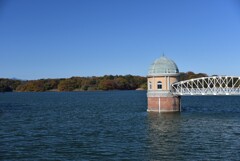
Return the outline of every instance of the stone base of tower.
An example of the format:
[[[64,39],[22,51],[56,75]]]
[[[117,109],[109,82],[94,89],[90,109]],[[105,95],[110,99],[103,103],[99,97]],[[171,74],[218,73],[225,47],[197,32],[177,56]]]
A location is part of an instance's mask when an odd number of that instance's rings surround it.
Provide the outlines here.
[[[180,109],[181,104],[180,106],[180,99],[182,98],[175,96],[171,96],[173,97],[148,97],[148,110],[146,111],[152,112],[150,111],[157,112],[178,112],[182,109]]]

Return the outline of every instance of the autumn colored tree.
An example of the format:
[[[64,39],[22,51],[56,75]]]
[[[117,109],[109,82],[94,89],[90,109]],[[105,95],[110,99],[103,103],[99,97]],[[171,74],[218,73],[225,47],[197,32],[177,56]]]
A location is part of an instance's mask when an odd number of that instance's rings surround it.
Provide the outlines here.
[[[61,91],[72,91],[77,88],[77,84],[75,80],[73,79],[64,79],[66,80],[61,80],[59,84],[58,85],[58,90]]]
[[[26,92],[24,91],[33,92],[41,92],[45,91],[44,86],[44,81],[42,80],[37,80],[35,81],[28,81],[22,84],[17,87],[17,91]]]
[[[114,86],[115,88],[114,84],[114,80],[104,79],[99,83],[98,89],[99,88],[101,90],[111,90],[115,89]]]

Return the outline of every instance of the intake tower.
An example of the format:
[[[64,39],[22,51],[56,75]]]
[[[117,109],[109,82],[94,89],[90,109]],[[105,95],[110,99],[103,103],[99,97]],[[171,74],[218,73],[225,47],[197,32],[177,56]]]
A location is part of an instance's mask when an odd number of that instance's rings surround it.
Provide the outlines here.
[[[148,101],[148,111],[161,112],[176,112],[180,111],[180,96],[177,96],[173,95],[172,90],[172,84],[179,81],[179,74],[180,76],[179,70],[177,66],[174,61],[165,57],[166,56],[162,56],[158,59],[156,59],[150,67],[148,73],[147,77],[148,81],[148,89],[147,93]]]

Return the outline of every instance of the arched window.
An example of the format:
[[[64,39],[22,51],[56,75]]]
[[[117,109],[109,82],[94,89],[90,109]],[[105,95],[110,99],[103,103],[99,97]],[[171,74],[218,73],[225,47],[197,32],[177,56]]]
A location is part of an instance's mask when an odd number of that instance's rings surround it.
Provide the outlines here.
[[[153,82],[149,81],[149,89],[152,89],[152,83]]]
[[[162,89],[162,83],[163,82],[159,81],[157,83],[157,89]]]

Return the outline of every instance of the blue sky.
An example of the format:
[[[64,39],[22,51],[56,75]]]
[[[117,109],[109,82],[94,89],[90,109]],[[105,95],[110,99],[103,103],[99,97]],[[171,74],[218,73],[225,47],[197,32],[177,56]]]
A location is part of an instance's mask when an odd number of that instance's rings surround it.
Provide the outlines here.
[[[206,73],[210,75],[215,74],[240,76],[240,0],[33,0],[0,0],[0,77],[9,78],[15,77],[22,79],[59,78],[75,76],[101,76],[106,74],[119,75],[131,74],[145,76],[151,63],[163,53],[176,62],[181,72],[193,71]]]

